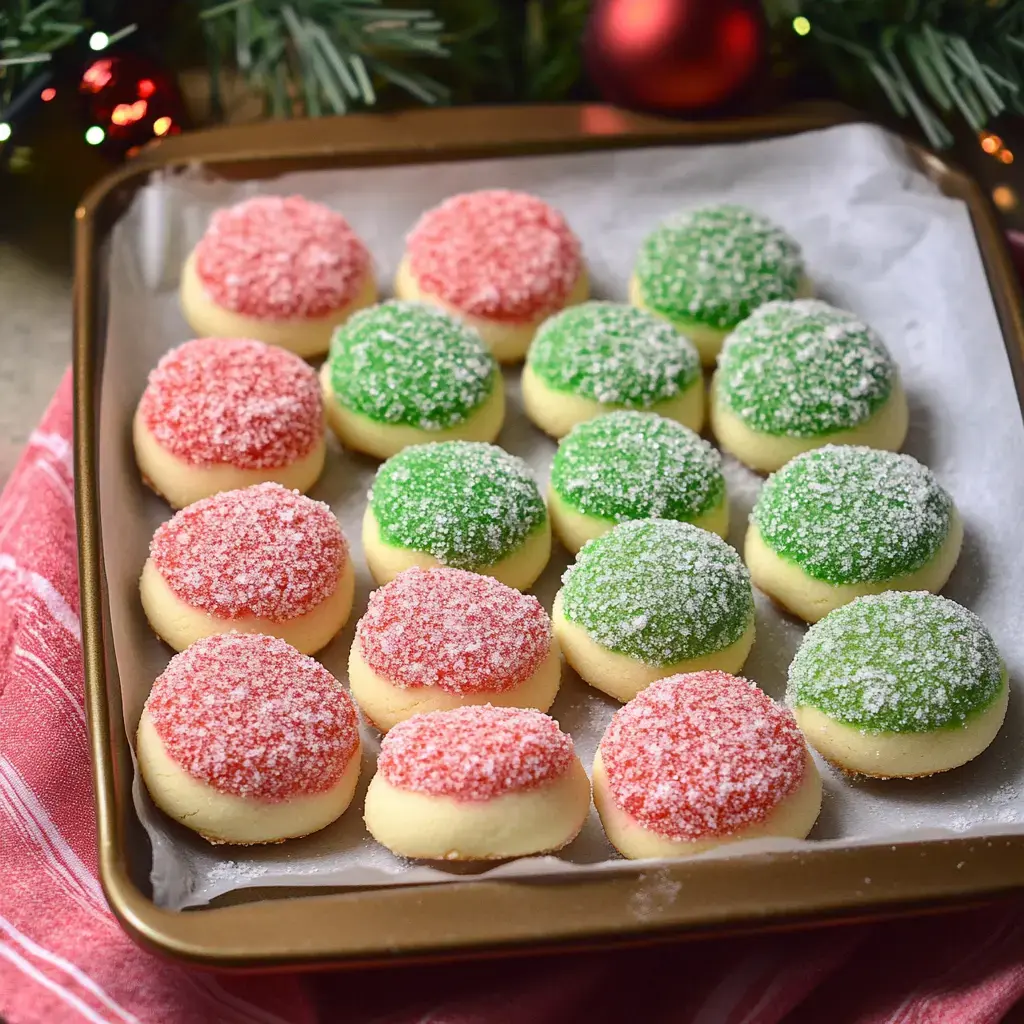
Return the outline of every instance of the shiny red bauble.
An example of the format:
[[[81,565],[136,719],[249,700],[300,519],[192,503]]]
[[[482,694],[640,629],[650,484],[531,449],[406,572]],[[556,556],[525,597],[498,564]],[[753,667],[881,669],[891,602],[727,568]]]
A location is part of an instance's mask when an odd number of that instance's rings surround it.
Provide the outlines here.
[[[589,76],[603,98],[621,106],[666,113],[693,113],[722,106],[749,86],[763,59],[766,33],[762,9],[757,0],[595,0],[585,36],[585,56]]]

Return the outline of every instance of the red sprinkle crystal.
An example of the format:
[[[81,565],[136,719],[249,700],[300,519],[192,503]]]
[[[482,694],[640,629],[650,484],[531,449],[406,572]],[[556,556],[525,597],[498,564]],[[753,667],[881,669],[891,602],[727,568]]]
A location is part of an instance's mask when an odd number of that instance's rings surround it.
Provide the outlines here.
[[[201,639],[171,659],[164,673],[156,680],[145,707],[169,756],[190,775],[224,793],[271,802],[326,792],[341,778],[359,744],[358,722],[354,704],[340,683],[316,661],[301,654],[282,640],[257,634],[228,633]]]
[[[396,788],[468,801],[484,801],[512,792],[532,789],[561,777],[574,760],[573,742],[552,718],[538,711],[478,705],[417,715],[395,726],[382,740],[377,768],[383,779]]]
[[[367,611],[357,625],[356,634],[362,656],[373,671],[399,687],[433,686],[452,694],[510,691],[530,677],[547,657],[551,646],[551,624],[540,602],[489,577],[451,568],[419,569],[408,569],[371,595]]]
[[[229,465],[245,469],[279,469],[309,455],[323,435],[323,412],[316,372],[299,357],[284,350],[252,340],[214,338],[192,340],[166,353],[149,376],[139,409],[142,421],[162,447],[187,463],[198,466]]]
[[[749,681],[716,670],[674,676],[655,682],[615,714],[599,746],[614,802],[642,826],[670,839],[694,840],[731,834],[765,819],[780,802],[798,788],[806,771],[806,746],[791,711],[777,704]]]
[[[349,556],[341,527],[328,506],[275,483],[263,483],[244,489],[219,493],[188,506],[158,528],[149,547],[154,566],[180,601],[225,620],[251,616],[280,623],[311,611],[334,592]]]
[[[208,295],[218,305],[239,314],[266,320],[280,320],[322,317],[346,306],[355,298],[371,269],[368,251],[343,216],[328,208],[299,197],[258,196],[215,213],[196,249],[196,271]]]
[[[438,298],[459,311],[484,318],[514,322],[529,321],[562,308],[582,269],[579,243],[562,216],[542,200],[524,193],[505,190],[486,190],[455,195],[423,215],[405,240],[410,268],[422,292]]]

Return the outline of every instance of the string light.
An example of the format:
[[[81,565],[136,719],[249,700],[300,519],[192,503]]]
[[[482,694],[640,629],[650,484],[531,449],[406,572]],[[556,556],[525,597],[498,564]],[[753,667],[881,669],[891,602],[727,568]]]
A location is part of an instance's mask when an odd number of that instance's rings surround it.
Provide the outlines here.
[[[1017,194],[1013,188],[1007,185],[1000,185],[995,188],[992,193],[992,197],[993,201],[998,208],[1004,211],[1009,211],[1015,209],[1019,201]]]
[[[56,89],[52,87],[47,87],[41,91],[40,97],[43,102],[51,102],[56,96]]]
[[[0,143],[3,143],[10,139],[12,133],[12,129],[9,123],[4,122],[0,122]]]
[[[156,136],[163,136],[169,131],[173,124],[172,119],[168,116],[161,116],[154,121],[153,126],[153,131]]]
[[[123,103],[116,106],[111,114],[111,120],[115,125],[124,126],[137,122],[144,117],[148,106],[146,100],[139,100],[130,104]]]
[[[988,133],[981,133],[981,147],[983,151],[989,154],[995,154],[1002,148],[1002,141],[1000,137],[996,135]]]
[[[811,31],[811,23],[805,16],[796,16],[792,22],[792,27],[795,33],[800,36],[805,36]]]
[[[137,95],[143,99],[147,99],[151,97],[156,90],[155,84],[151,79],[143,78],[138,81],[137,86]]]
[[[88,42],[91,49],[95,51],[100,51],[106,48],[109,44],[110,40],[108,35],[104,32],[100,31],[95,31],[90,37]]]
[[[102,143],[105,138],[105,132],[103,128],[97,125],[93,125],[88,128],[85,133],[85,140],[89,145],[96,146]]]
[[[999,152],[998,157],[1002,163],[1007,164],[1013,163],[1014,155],[1011,150],[1004,148]]]

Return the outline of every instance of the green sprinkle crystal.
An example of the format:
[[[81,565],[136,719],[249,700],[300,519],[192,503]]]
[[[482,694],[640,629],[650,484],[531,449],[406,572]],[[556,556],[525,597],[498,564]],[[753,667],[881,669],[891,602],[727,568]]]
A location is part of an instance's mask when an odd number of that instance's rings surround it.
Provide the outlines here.
[[[799,437],[816,437],[855,427],[869,419],[889,398],[896,380],[896,367],[886,347],[873,330],[851,314],[817,300],[798,300],[790,302],[772,302],[760,308],[736,328],[723,345],[715,380],[716,398],[753,430],[766,434]]]
[[[561,441],[552,465],[551,488],[566,504],[583,514],[615,522],[648,518],[661,518],[688,521],[708,513],[725,499],[725,485],[719,452],[687,427],[655,414],[622,410],[579,424]]]
[[[1004,668],[992,636],[977,615],[952,601],[926,592],[891,592],[860,598],[833,611],[809,629],[790,667],[787,701],[792,707],[813,707],[833,719],[866,732],[919,733],[936,729],[961,727],[972,716],[991,705],[1004,686]]]
[[[931,471],[909,456],[857,446],[826,446],[798,456],[767,480],[750,517],[768,547],[779,556],[795,563],[811,577],[835,585],[889,581],[916,571],[933,558],[949,534],[954,506],[950,495],[943,489]]]
[[[538,331],[527,356],[527,364],[548,387],[611,406],[645,409],[681,393],[697,381],[701,373],[699,357],[692,343],[662,319],[630,306],[608,302],[588,302],[567,309],[546,321]]]
[[[442,430],[464,422],[493,392],[499,373],[497,363],[477,334],[459,321],[432,307],[412,302],[392,301],[358,312],[334,332],[329,358],[331,387],[340,404],[381,424],[406,425],[426,430]]]
[[[697,324],[728,331],[766,301],[795,298],[805,271],[799,244],[765,217],[741,206],[724,205],[699,209],[674,218],[651,233],[642,244],[634,271],[645,306],[681,326]]]
[[[443,565],[467,569],[492,565],[514,550],[546,521],[546,507],[526,462],[493,445],[475,442],[454,441],[411,446],[384,462],[377,472],[368,500],[385,543],[431,554]]]
[[[668,665],[714,653],[738,641],[753,620],[754,608],[749,574],[736,551],[714,534],[685,523],[659,518],[622,523],[606,535],[587,543],[563,577],[562,604],[565,617],[583,628],[592,640],[609,649],[652,665]]]

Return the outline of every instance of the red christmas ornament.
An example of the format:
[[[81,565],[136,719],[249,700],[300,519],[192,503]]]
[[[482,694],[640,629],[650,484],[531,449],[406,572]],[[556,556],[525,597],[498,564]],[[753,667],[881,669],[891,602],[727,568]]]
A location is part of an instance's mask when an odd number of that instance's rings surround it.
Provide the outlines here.
[[[597,0],[591,13],[585,40],[585,58],[591,79],[604,99],[619,105],[666,113],[691,113],[719,106],[736,96],[751,81],[760,64],[764,50],[765,28],[760,4],[752,0]]]
[[[79,83],[87,129],[97,126],[103,130],[103,144],[122,153],[156,138],[180,131],[184,113],[184,106],[174,81],[160,65],[144,57],[131,54],[96,57],[84,70]]]

